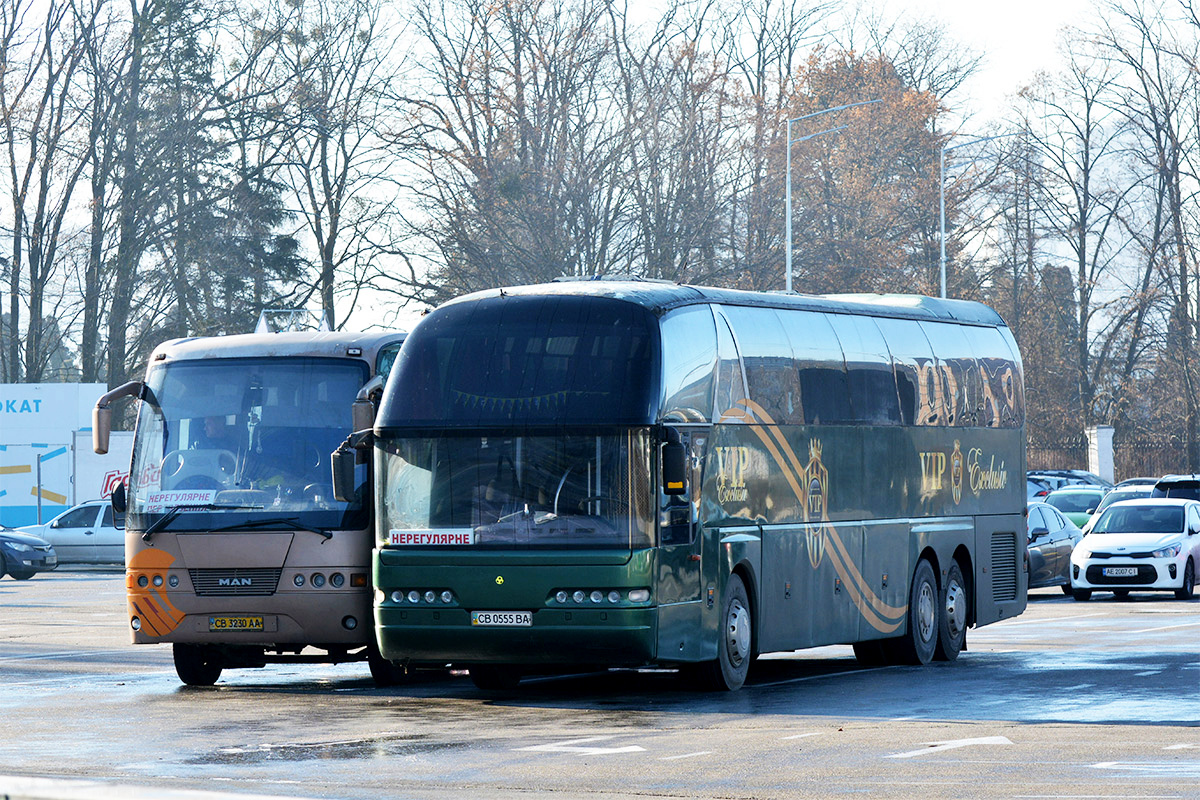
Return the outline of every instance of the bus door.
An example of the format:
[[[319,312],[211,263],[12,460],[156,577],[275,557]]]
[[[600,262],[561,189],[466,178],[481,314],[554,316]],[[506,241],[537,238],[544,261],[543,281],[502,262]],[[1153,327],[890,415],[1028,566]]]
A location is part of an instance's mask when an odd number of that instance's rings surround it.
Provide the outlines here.
[[[658,486],[659,521],[658,525],[659,545],[657,552],[654,594],[659,610],[659,657],[663,659],[679,658],[685,660],[693,660],[699,657],[700,637],[695,635],[701,620],[701,605],[702,549],[698,523],[703,456],[709,432],[707,428],[678,428],[688,459],[688,482],[686,495],[667,496]]]

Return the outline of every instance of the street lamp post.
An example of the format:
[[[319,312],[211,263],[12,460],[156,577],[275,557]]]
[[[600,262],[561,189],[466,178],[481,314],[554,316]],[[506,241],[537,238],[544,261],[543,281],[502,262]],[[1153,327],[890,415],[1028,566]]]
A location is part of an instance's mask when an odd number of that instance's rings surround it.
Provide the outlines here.
[[[880,98],[830,108],[786,120],[786,152],[785,156],[786,166],[785,193],[785,237],[786,241],[785,254],[785,291],[792,293],[792,212],[791,189],[791,146],[815,137],[844,129],[848,125],[841,125],[797,138],[792,139],[792,127],[793,123],[838,111],[860,106],[881,102]]]
[[[946,243],[945,220],[945,185],[944,180],[946,152],[961,147],[1016,135],[1012,133],[982,137],[978,137],[956,144],[948,144],[941,147],[939,181],[940,209],[940,225],[939,229],[940,249],[940,297],[946,299]]]

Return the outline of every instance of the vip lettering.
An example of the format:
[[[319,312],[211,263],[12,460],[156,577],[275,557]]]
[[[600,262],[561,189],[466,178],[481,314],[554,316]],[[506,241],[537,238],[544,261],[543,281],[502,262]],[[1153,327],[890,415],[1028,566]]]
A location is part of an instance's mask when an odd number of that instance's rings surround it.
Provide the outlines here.
[[[919,452],[922,478],[921,487],[922,494],[929,495],[942,491],[948,458],[944,452],[936,451]]]
[[[717,489],[718,501],[722,504],[733,502],[745,502],[749,496],[746,484],[746,475],[750,459],[750,451],[748,447],[715,447],[718,465]]]
[[[971,490],[977,497],[983,491],[998,491],[1006,488],[1008,475],[1003,459],[997,466],[995,454],[991,455],[986,464],[982,463],[984,456],[980,448],[972,448],[968,455],[968,467]]]
[[[40,413],[40,409],[41,399],[37,399],[27,400],[8,400],[4,401],[4,409],[5,413]]]

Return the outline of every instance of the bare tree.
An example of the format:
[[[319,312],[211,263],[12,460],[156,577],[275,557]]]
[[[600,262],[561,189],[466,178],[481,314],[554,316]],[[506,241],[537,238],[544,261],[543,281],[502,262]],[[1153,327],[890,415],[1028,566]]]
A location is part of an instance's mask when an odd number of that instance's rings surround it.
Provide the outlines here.
[[[78,17],[69,4],[51,3],[39,28],[28,27],[27,15],[41,12],[20,0],[0,6],[0,40],[6,68],[0,72],[0,112],[5,134],[9,200],[12,213],[8,336],[5,369],[9,380],[40,381],[49,356],[63,344],[62,340],[49,341],[47,333],[58,328],[46,315],[47,293],[53,291],[60,241],[76,184],[87,162],[87,149],[81,146],[83,114],[76,100],[76,73],[80,65],[88,20]],[[21,337],[22,304],[27,317]]]

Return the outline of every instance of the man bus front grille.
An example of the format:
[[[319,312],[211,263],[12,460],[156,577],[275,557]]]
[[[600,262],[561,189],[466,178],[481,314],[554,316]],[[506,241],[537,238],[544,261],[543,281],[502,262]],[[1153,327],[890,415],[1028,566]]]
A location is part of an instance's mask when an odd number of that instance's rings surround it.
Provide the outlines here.
[[[196,594],[203,596],[267,596],[275,593],[282,570],[277,568],[243,568],[241,569],[190,569],[189,573]]]
[[[1015,533],[1007,532],[1005,533],[993,533],[991,543],[991,560],[993,600],[998,602],[1015,600],[1017,595],[1017,580],[1016,537]]]

